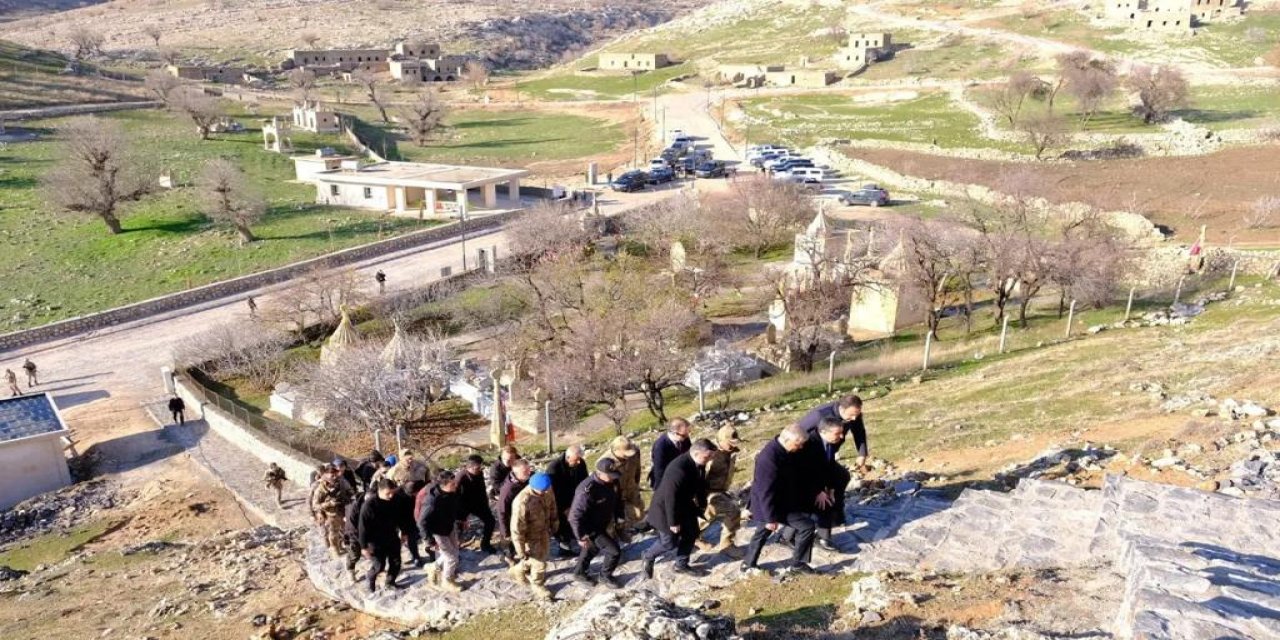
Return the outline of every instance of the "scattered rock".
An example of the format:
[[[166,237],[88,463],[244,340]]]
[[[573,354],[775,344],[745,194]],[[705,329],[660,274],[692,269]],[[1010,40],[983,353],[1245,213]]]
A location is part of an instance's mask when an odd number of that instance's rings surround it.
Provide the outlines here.
[[[600,593],[590,599],[579,609],[562,620],[546,636],[546,640],[568,640],[572,638],[627,638],[639,640],[686,640],[693,637],[702,640],[729,640],[737,638],[734,620],[723,617],[709,617],[694,610],[679,607],[648,590]]]

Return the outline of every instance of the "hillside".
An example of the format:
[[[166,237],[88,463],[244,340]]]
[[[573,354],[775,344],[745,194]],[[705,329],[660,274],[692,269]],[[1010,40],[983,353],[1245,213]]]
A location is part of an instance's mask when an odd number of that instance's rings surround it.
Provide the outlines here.
[[[131,59],[151,54],[157,45],[146,32],[157,26],[164,32],[158,44],[214,60],[238,60],[259,64],[276,64],[285,50],[303,46],[303,36],[315,34],[317,47],[388,46],[398,40],[431,40],[441,42],[448,49],[488,55],[497,67],[525,67],[551,64],[564,55],[636,28],[658,24],[704,4],[707,0],[664,0],[660,2],[613,0],[603,3],[563,0],[529,4],[500,0],[478,0],[473,2],[382,0],[368,2],[255,0],[177,0],[159,3],[148,0],[115,0],[103,4],[16,20],[0,26],[0,35],[29,45],[40,44],[62,49],[68,47],[68,33],[85,26],[103,33],[106,55]]]
[[[59,53],[26,46],[0,39],[0,110],[60,105],[65,104],[107,102],[143,99],[142,83],[123,81],[91,74],[77,75],[66,73],[67,59]]]

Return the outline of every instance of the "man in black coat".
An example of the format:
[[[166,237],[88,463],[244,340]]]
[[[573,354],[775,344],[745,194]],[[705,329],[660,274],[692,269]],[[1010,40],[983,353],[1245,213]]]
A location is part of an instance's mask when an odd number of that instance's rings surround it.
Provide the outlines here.
[[[364,503],[373,494],[362,492],[356,492],[353,500],[347,505],[344,517],[344,540],[347,546],[346,551],[346,568],[352,575],[353,580],[357,579],[356,566],[362,555],[362,548],[359,531],[361,510]]]
[[[457,525],[460,502],[458,496],[458,480],[452,471],[444,470],[437,473],[432,484],[423,489],[422,505],[418,512],[416,524],[422,537],[433,541],[437,552],[437,561],[432,564],[427,574],[427,584],[455,593],[463,591],[456,579],[460,553],[458,544]]]
[[[420,553],[419,547],[421,538],[414,516],[415,497],[424,485],[411,481],[410,483],[400,486],[393,494],[392,501],[396,506],[397,512],[401,521],[400,527],[407,537],[406,544],[409,550],[413,563],[420,568],[426,564]]]
[[[513,463],[521,458],[517,448],[512,445],[507,445],[501,452],[498,459],[491,465],[489,476],[489,499],[497,499],[502,488],[511,472]]]
[[[841,422],[846,438],[852,435],[857,452],[856,465],[861,471],[866,472],[866,462],[869,452],[866,432],[863,420],[862,399],[856,395],[850,395],[817,407],[800,419],[799,426],[807,432],[815,432],[823,419],[830,418]],[[840,444],[835,449],[839,450]]]
[[[527,460],[517,459],[512,464],[510,472],[502,486],[499,492],[497,503],[497,515],[498,523],[503,539],[503,558],[509,564],[514,564],[514,551],[511,542],[510,524],[514,500],[527,485],[532,473],[532,466]]]
[[[547,472],[551,479],[559,517],[559,525],[556,531],[556,537],[558,541],[558,556],[569,557],[573,555],[571,546],[574,536],[567,519],[576,489],[590,475],[583,457],[583,449],[578,445],[570,445],[564,453],[548,465]]]
[[[669,422],[668,432],[655,440],[651,453],[651,461],[652,465],[649,473],[650,487],[655,490],[659,487],[664,473],[669,464],[679,456],[690,450],[690,423],[682,418],[677,418]]]
[[[619,493],[618,484],[621,474],[612,458],[603,458],[596,464],[596,472],[577,487],[568,517],[569,523],[582,549],[574,573],[574,581],[588,585],[595,585],[596,581],[588,575],[589,565],[596,555],[601,555],[600,580],[614,588],[622,586],[613,576],[621,555],[621,550],[615,538],[610,532],[611,525],[615,530],[624,520],[623,503]]]
[[[676,552],[675,572],[695,576],[704,576],[705,572],[690,566],[689,561],[699,533],[698,518],[706,509],[707,487],[702,473],[715,448],[711,441],[701,439],[691,445],[690,451],[677,457],[667,468],[650,504],[647,519],[658,535],[658,541],[643,553],[643,574],[651,580],[657,559],[672,551]]]
[[[804,459],[803,468],[807,470],[805,477],[810,481],[805,494],[813,497],[813,512],[816,518],[816,535],[818,544],[828,551],[839,551],[832,539],[832,528],[845,524],[844,510],[845,492],[851,476],[848,470],[836,460],[836,454],[845,437],[844,425],[836,418],[827,417],[822,420],[814,430],[806,432],[808,437],[802,455]]]
[[[358,464],[354,471],[356,476],[360,483],[360,491],[366,492],[372,489],[371,484],[373,476],[385,460],[385,456],[378,451],[374,450],[363,460]]]
[[[752,537],[742,564],[742,571],[747,572],[758,570],[757,564],[764,545],[774,531],[789,527],[795,532],[790,570],[809,574],[815,572],[809,565],[815,533],[815,527],[811,513],[813,501],[804,499],[807,484],[802,466],[804,459],[800,454],[807,440],[806,432],[798,425],[790,425],[779,436],[766,444],[756,458],[750,497],[751,519],[759,525]]]
[[[393,499],[397,489],[394,483],[383,478],[376,486],[376,494],[368,496],[361,508],[359,520],[359,541],[364,557],[372,559],[373,563],[367,575],[367,585],[370,592],[376,591],[376,577],[385,569],[387,573],[385,584],[386,588],[400,588],[396,581],[401,568],[401,545],[408,541],[407,532],[401,529],[404,522]]]
[[[483,526],[480,544],[481,551],[488,554],[496,553],[492,543],[492,537],[496,527],[496,520],[491,510],[486,490],[484,472],[484,462],[480,455],[470,455],[459,475],[459,499],[460,503],[458,531],[464,533],[466,522],[470,516],[474,516],[480,520]]]

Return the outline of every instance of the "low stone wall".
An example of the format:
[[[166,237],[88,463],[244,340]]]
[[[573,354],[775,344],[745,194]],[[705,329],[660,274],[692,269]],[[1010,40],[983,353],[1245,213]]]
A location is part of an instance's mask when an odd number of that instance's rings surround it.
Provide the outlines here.
[[[460,235],[499,226],[515,213],[507,212],[415,232],[351,248],[254,274],[199,287],[100,312],[68,319],[33,328],[0,335],[0,353],[48,341],[82,334],[190,306],[244,293],[289,280],[316,269],[328,269],[352,264],[383,255]]]
[[[160,103],[156,101],[133,101],[129,102],[119,102],[55,106],[27,109],[19,109],[0,111],[0,120],[11,121],[60,117],[114,111],[153,108],[159,107]]]
[[[307,456],[286,446],[275,442],[263,434],[243,425],[232,416],[214,405],[204,402],[202,397],[194,388],[191,382],[182,376],[175,376],[174,383],[175,390],[189,407],[198,407],[209,428],[244,452],[262,461],[264,467],[273,461],[284,470],[290,482],[303,489],[308,488],[310,475],[322,461]]]

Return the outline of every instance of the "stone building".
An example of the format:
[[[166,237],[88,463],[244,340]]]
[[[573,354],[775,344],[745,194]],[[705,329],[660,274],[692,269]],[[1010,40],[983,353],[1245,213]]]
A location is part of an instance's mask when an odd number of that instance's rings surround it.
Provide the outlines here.
[[[451,82],[461,79],[465,74],[465,66],[467,59],[461,56],[446,55],[438,58],[419,58],[392,59],[389,63],[388,71],[392,78],[404,82]]]
[[[599,57],[598,69],[609,71],[651,71],[668,66],[672,63],[665,54],[659,53],[601,53]]]
[[[773,86],[790,87],[821,88],[829,85],[837,80],[837,75],[834,71],[821,69],[785,69],[778,71],[766,72],[765,77],[765,82]]]
[[[1177,34],[1190,34],[1195,26],[1215,20],[1241,16],[1242,12],[1241,0],[1105,0],[1102,18],[1109,22],[1123,25],[1135,30]]]
[[[293,127],[307,131],[319,133],[332,133],[341,131],[341,124],[338,114],[318,101],[309,101],[301,105],[294,105],[292,112],[292,123]]]
[[[834,59],[838,68],[842,70],[859,71],[872,63],[889,58],[893,55],[892,35],[887,32],[862,32],[849,34],[847,44],[834,54]]]
[[[332,49],[330,50],[290,50],[286,59],[281,65],[282,69],[304,68],[312,70],[318,74],[327,73],[351,72],[363,65],[370,65],[375,68],[381,66],[384,72],[391,52],[386,49]]]
[[[750,87],[761,86],[764,82],[767,74],[771,72],[779,72],[785,69],[785,65],[743,64],[722,64],[717,67],[716,71],[718,79],[722,82],[734,84],[743,84]]]
[[[31,497],[67,486],[72,482],[64,450],[68,443],[69,432],[49,394],[40,393],[0,399],[0,510],[6,510]]]
[[[165,70],[171,75],[180,79],[228,84],[240,84],[248,81],[247,72],[243,67],[219,66],[183,65],[168,65]]]

